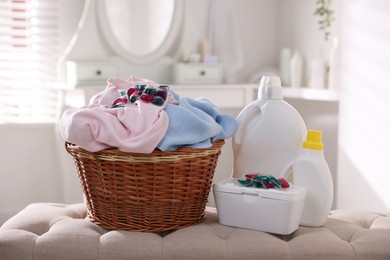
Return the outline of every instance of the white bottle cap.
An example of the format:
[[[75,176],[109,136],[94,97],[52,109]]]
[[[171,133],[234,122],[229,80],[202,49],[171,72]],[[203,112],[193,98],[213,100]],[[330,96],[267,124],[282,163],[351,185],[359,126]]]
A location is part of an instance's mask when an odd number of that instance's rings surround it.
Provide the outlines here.
[[[281,84],[281,81],[279,76],[264,76],[261,78],[260,85],[258,91],[258,98],[261,99],[283,99],[283,95],[282,91],[283,91]]]

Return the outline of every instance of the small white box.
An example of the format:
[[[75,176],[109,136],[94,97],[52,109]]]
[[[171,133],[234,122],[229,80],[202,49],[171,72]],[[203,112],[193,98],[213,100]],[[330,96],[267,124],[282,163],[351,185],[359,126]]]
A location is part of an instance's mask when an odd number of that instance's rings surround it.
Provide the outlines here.
[[[271,233],[287,235],[292,233],[298,228],[304,204],[306,193],[305,187],[291,186],[286,189],[281,190],[277,189],[262,189],[251,187],[245,187],[241,185],[234,179],[230,179],[213,185],[213,190],[220,224],[236,227],[257,230]]]
[[[221,64],[216,64],[194,63],[179,63],[174,65],[173,79],[175,84],[219,84],[223,82],[223,70]]]
[[[66,79],[68,84],[77,85],[105,84],[107,83],[107,79],[109,78],[118,76],[118,69],[117,65],[111,63],[101,62],[92,62],[70,61],[65,62],[66,70]]]

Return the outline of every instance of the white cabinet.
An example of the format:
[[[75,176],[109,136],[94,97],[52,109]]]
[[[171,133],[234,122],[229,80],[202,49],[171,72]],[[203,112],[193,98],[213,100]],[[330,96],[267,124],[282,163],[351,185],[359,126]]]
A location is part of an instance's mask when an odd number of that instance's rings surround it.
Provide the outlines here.
[[[66,61],[66,79],[67,83],[72,85],[85,84],[97,84],[101,83],[103,84],[107,82],[107,78],[118,76],[119,72],[118,66],[116,64],[104,62],[86,62]]]
[[[173,72],[173,79],[176,84],[221,84],[223,80],[223,70],[221,64],[215,64],[193,63],[179,63],[174,65]]]
[[[189,97],[194,98],[202,96],[208,99],[221,108],[242,108],[244,107],[257,98],[258,90],[258,84],[217,84],[197,85],[193,84],[191,85],[177,84],[170,86],[182,97]],[[339,95],[338,91],[321,89],[297,88],[291,88],[285,87],[283,90],[284,99],[309,100],[320,102],[338,102]]]

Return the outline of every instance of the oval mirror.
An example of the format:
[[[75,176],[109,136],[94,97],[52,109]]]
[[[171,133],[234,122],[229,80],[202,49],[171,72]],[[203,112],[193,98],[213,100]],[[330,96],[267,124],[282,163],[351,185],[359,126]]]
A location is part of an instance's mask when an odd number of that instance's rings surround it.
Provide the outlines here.
[[[98,17],[99,23],[106,41],[115,53],[135,63],[148,63],[156,60],[167,53],[178,35],[182,18],[183,12],[182,0],[103,0],[98,2]]]

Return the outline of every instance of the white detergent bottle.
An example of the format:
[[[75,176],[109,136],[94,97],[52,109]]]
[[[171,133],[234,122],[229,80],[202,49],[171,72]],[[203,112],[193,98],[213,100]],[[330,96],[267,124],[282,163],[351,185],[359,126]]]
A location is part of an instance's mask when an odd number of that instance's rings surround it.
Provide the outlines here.
[[[324,157],[322,138],[322,131],[308,130],[307,139],[303,143],[300,155],[294,163],[292,167],[293,173],[293,184],[296,186],[302,186],[306,188],[306,196],[303,211],[301,217],[300,225],[315,227],[323,226],[327,220],[329,212],[331,208],[333,199],[333,185],[331,173],[327,163]]]
[[[305,139],[307,131],[304,121],[298,112],[289,104],[283,100],[283,96],[280,77],[275,76],[263,76],[261,79],[258,94],[258,99],[254,101],[242,110],[237,117],[239,127],[232,139],[232,143],[234,159],[234,164],[232,178],[239,178],[249,173],[261,173],[270,174],[278,178],[285,178],[286,173],[298,155],[302,144]]]

